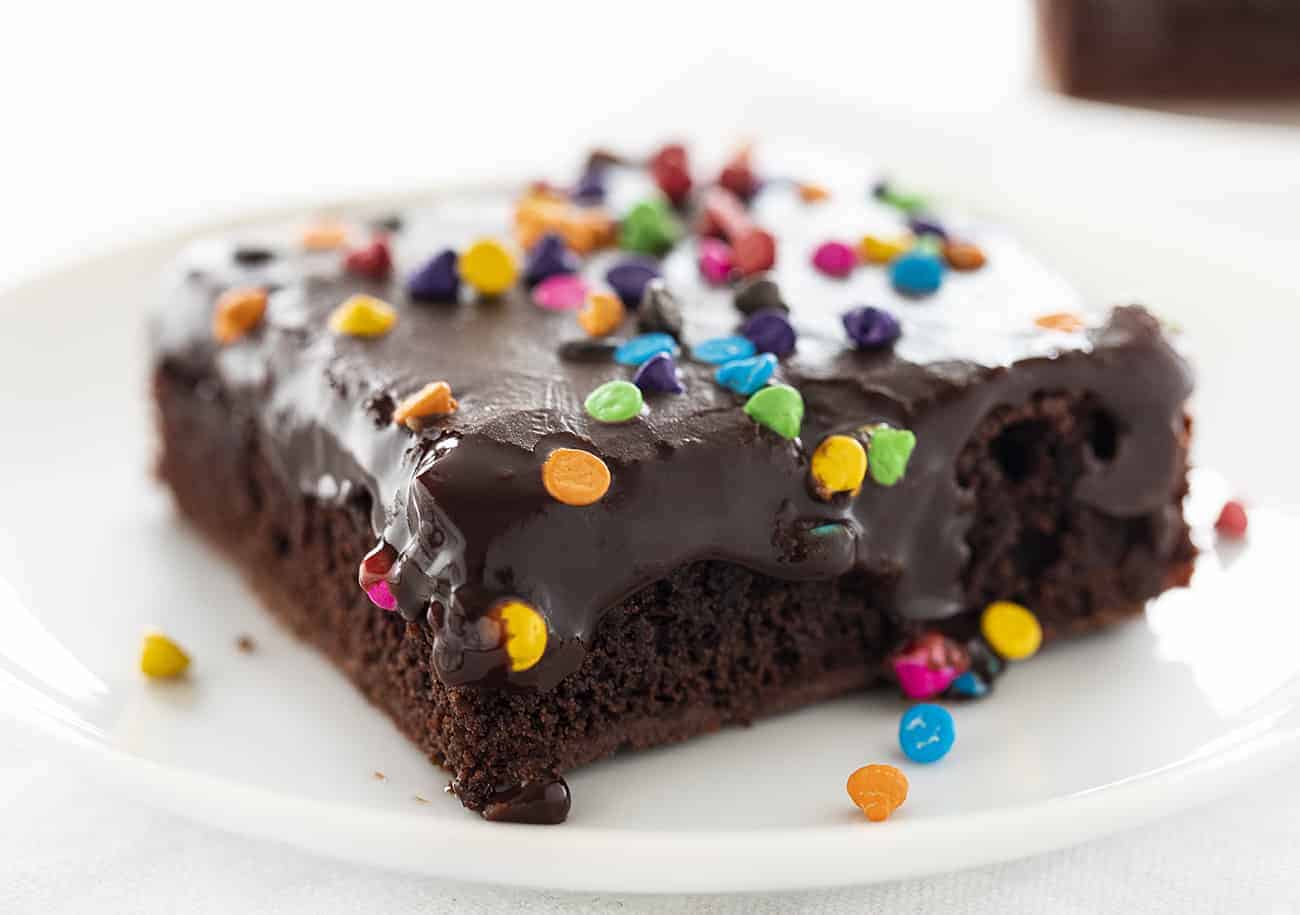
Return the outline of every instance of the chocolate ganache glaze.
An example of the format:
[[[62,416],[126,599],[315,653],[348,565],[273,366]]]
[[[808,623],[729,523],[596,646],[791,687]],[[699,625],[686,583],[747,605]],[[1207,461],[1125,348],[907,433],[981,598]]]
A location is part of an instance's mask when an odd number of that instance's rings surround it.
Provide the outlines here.
[[[1090,462],[1075,498],[1113,517],[1149,516],[1157,538],[1180,523],[1170,507],[1190,374],[1150,313],[1133,306],[1098,314],[993,227],[956,220],[944,224],[986,252],[989,265],[972,273],[951,272],[936,295],[912,300],[894,292],[882,267],[860,266],[846,280],[823,276],[808,264],[814,247],[830,238],[854,241],[867,231],[896,236],[906,215],[869,197],[867,183],[820,204],[803,202],[792,183],[772,181],[751,201],[751,218],[778,238],[775,279],[798,334],[797,350],[779,363],[774,380],[800,390],[806,406],[800,437],[787,441],[753,421],[742,409],[745,400],[714,381],[715,367],[690,360],[690,343],[734,333],[744,319],[729,288],[709,286],[698,274],[692,238],[680,243],[661,263],[666,283],[685,307],[680,366],[685,394],[648,394],[642,416],[622,424],[598,423],[583,411],[583,398],[604,381],[630,378],[633,370],[589,353],[579,359],[561,356],[562,344],[584,337],[572,314],[536,308],[522,285],[497,300],[434,305],[409,302],[401,280],[445,245],[461,249],[480,236],[507,238],[514,191],[464,192],[413,209],[390,238],[397,267],[391,280],[377,282],[343,272],[339,252],[311,253],[293,248],[288,228],[267,227],[237,240],[198,243],[183,259],[184,276],[154,323],[160,359],[215,373],[271,445],[266,450],[282,474],[305,493],[326,501],[368,498],[376,537],[396,554],[388,577],[401,614],[434,627],[436,673],[446,684],[548,688],[578,667],[603,611],[686,561],[725,559],[785,579],[828,578],[863,569],[894,581],[891,612],[908,621],[942,619],[961,612],[971,501],[955,477],[955,459],[982,419],[1000,406],[1021,404],[1038,392],[1086,391],[1116,425],[1116,448]],[[859,493],[820,499],[809,483],[810,454],[825,436],[879,423],[911,429],[918,441],[904,480],[889,488],[867,481]],[[581,508],[559,503],[542,487],[541,465],[557,446],[599,454],[613,474],[603,500]],[[550,634],[544,658],[528,670],[512,672],[489,608],[503,597],[520,597],[543,612]],[[213,302],[224,289],[252,284],[272,290],[264,322],[230,347],[217,346],[210,332]],[[381,338],[339,337],[327,328],[328,313],[356,291],[394,302],[400,320]],[[892,350],[856,351],[839,321],[841,312],[861,304],[889,308],[903,327]],[[390,420],[396,402],[435,378],[450,382],[460,409],[413,431]],[[640,168],[610,164],[606,206],[615,215],[653,190]],[[1062,311],[1081,315],[1086,327],[1077,333],[1043,329],[1034,317]],[[607,250],[587,259],[582,273],[596,286],[621,253]],[[236,253],[256,246],[269,254],[251,259]],[[357,544],[358,562],[372,545]]]

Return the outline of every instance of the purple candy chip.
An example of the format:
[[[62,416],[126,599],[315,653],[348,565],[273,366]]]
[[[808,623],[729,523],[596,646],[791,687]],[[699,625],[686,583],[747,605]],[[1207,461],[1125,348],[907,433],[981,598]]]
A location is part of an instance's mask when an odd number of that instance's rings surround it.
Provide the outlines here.
[[[534,286],[553,276],[577,273],[580,268],[579,259],[568,248],[562,237],[557,233],[547,233],[528,252],[525,265],[524,278],[528,286]]]
[[[445,249],[438,254],[408,278],[407,291],[412,299],[424,302],[453,303],[458,300],[460,285],[457,253],[450,249]]]
[[[659,352],[640,365],[633,377],[633,381],[644,393],[668,393],[679,394],[684,393],[685,389],[672,356],[665,352]]]
[[[884,309],[867,306],[850,310],[842,315],[842,321],[848,335],[858,349],[880,349],[891,345],[901,336],[901,327],[896,317]]]
[[[635,308],[639,306],[643,297],[646,287],[652,280],[660,277],[661,273],[656,263],[650,260],[634,258],[621,261],[610,268],[605,275],[606,281],[628,308]]]
[[[606,194],[605,169],[601,167],[589,167],[579,178],[570,191],[570,197],[573,201],[585,205],[598,205],[604,202]]]
[[[908,219],[908,227],[917,238],[927,235],[935,236],[944,241],[948,240],[948,234],[941,224],[934,219],[922,217],[912,217]]]
[[[797,336],[794,329],[783,313],[773,310],[757,312],[743,324],[740,331],[741,335],[752,341],[759,353],[771,353],[779,357],[787,356],[794,350]]]

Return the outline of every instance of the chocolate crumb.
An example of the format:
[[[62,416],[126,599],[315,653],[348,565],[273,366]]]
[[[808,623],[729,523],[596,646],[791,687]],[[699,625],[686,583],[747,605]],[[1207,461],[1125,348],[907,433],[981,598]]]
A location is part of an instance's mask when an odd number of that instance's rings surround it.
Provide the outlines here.
[[[236,640],[236,646],[239,651],[246,654],[253,653],[256,649],[256,644],[253,638],[247,634],[240,634]]]
[[[387,781],[387,776],[382,772],[377,770],[372,773],[373,778],[378,781]]]

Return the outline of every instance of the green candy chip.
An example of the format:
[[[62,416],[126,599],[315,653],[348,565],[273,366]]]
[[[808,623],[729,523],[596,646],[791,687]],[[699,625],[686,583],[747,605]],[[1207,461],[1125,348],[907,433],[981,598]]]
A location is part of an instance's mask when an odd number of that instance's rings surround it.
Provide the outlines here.
[[[752,419],[786,439],[794,439],[799,435],[804,411],[803,399],[797,390],[787,385],[773,385],[762,389],[751,396],[745,404],[744,410]]]
[[[634,252],[659,256],[667,252],[682,236],[682,227],[665,200],[659,199],[648,199],[635,204],[623,218],[620,229],[620,247]]]
[[[916,444],[916,437],[910,430],[893,428],[886,426],[878,426],[871,429],[868,447],[868,471],[874,482],[884,486],[892,486],[902,479],[906,471],[908,463]]]
[[[613,380],[600,385],[585,399],[584,406],[587,412],[592,418],[605,423],[620,423],[634,418],[640,414],[643,404],[643,396],[641,390],[633,383],[623,380]]]
[[[882,198],[887,203],[908,214],[917,214],[930,208],[929,201],[922,195],[917,193],[896,191],[891,189],[886,191]]]

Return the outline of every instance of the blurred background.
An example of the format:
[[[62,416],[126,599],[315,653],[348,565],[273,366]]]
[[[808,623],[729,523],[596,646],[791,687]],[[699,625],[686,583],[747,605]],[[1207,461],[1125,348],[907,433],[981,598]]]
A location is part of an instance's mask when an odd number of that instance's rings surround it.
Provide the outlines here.
[[[1282,322],[1271,339],[1279,359],[1290,359],[1300,333],[1294,255],[1300,239],[1300,4],[1286,0],[1039,0],[757,4],[681,2],[633,5],[557,0],[544,4],[256,2],[169,3],[124,1],[109,4],[25,3],[0,32],[0,98],[9,128],[0,155],[0,285],[113,246],[257,208],[373,191],[406,190],[460,179],[570,174],[586,148],[596,142],[641,152],[671,137],[721,143],[772,140],[887,165],[894,175],[1006,221],[1099,301],[1144,300],[1217,348],[1199,359],[1203,375],[1233,372],[1237,384],[1201,384],[1199,412],[1263,423],[1266,401],[1244,401],[1236,392],[1273,371],[1272,353],[1259,351],[1258,325],[1229,319],[1243,298]],[[1201,457],[1246,479],[1268,478],[1271,498],[1300,505],[1300,478],[1280,469],[1267,449],[1240,449],[1234,435],[1204,435]],[[1245,346],[1260,356],[1245,363],[1231,355]],[[1060,86],[1097,96],[1087,100],[1053,91]]]
[[[127,1],[102,4],[45,2],[10,12],[0,36],[0,92],[9,129],[0,171],[5,260],[30,264],[222,212],[325,193],[419,185],[467,174],[531,173],[559,156],[571,161],[589,140],[651,143],[671,134],[800,137],[837,144],[921,173],[939,162],[1009,208],[1049,187],[1064,210],[1074,198],[1121,206],[1117,219],[1194,216],[1268,239],[1293,230],[1300,200],[1300,102],[1256,93],[1245,98],[1146,98],[1125,106],[1063,99],[1046,91],[1031,0],[759,4],[682,2],[623,4],[554,0],[548,3],[258,2],[170,3]],[[1043,7],[1093,9],[1134,42],[1150,7],[1295,8],[1295,3],[1256,0],[1044,1]],[[1290,15],[1292,60],[1300,60],[1299,12]],[[1115,40],[1108,41],[1105,72],[1115,70]],[[1194,74],[1206,70],[1204,53],[1188,64]],[[1229,36],[1212,18],[1206,29]]]

